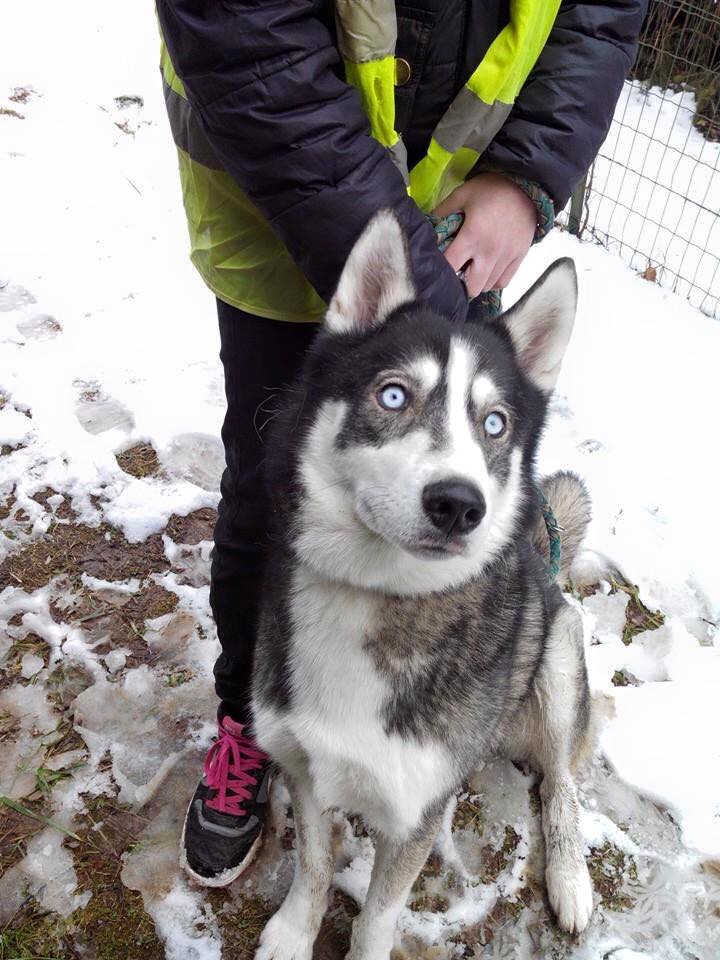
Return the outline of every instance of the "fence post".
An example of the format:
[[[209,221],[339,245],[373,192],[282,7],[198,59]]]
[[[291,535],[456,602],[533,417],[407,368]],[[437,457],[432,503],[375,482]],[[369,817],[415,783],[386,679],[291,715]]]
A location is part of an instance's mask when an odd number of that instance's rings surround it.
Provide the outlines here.
[[[587,186],[587,172],[582,180],[575,189],[571,197],[569,218],[568,221],[568,230],[572,235],[580,236],[583,211]]]

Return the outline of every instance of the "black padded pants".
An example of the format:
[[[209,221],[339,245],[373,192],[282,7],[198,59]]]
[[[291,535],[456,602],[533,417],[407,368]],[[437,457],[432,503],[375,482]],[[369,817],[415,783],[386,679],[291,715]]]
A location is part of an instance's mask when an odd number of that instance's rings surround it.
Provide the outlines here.
[[[216,691],[221,701],[220,711],[243,723],[249,720],[251,674],[262,570],[262,556],[266,534],[267,510],[261,472],[268,432],[265,426],[278,406],[280,390],[293,381],[300,367],[305,352],[317,330],[316,324],[282,322],[256,317],[218,301],[221,348],[220,355],[224,370],[227,411],[221,431],[227,464],[221,480],[221,497],[215,529],[211,571],[210,601],[222,650],[214,668]]]

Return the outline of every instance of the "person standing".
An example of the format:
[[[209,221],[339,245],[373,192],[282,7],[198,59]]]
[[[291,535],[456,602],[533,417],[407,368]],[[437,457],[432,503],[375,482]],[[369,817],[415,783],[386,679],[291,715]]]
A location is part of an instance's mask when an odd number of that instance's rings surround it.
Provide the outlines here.
[[[510,281],[533,242],[543,237],[589,167],[608,130],[624,79],[632,67],[646,0],[413,0],[412,4],[394,0],[156,0],[163,42],[161,63],[168,114],[178,156],[193,262],[216,297],[228,409],[221,432],[226,455],[212,559],[210,600],[222,650],[214,668],[218,706],[218,731],[186,815],[181,854],[188,872],[202,884],[221,886],[240,876],[259,847],[266,813],[269,760],[253,742],[250,689],[267,511],[262,479],[262,425],[272,414],[274,395],[294,379],[351,249],[372,215],[382,208],[392,209],[405,230],[418,295],[440,313],[463,323],[472,297],[490,316],[499,309],[499,292]],[[460,213],[441,247],[433,227]]]

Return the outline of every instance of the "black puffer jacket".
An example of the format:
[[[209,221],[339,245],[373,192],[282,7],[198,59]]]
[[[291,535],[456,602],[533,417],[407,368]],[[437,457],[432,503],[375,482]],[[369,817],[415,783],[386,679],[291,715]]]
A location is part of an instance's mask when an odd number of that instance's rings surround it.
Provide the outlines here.
[[[331,0],[156,0],[159,19],[172,62],[210,142],[226,168],[270,222],[321,297],[329,299],[351,247],[373,213],[382,207],[394,208],[407,228],[417,287],[439,309],[461,318],[467,308],[463,288],[436,248],[433,231],[407,195],[403,181],[387,153],[371,137],[356,92],[343,81],[339,55],[334,42],[334,14]],[[590,0],[563,3],[549,40],[504,126],[481,158],[481,164],[537,182],[560,210],[588,167],[607,132],[621,87],[632,62],[647,0]],[[410,167],[424,155],[434,126],[508,20],[508,0],[398,0],[398,55],[411,65],[411,81],[396,89],[397,127],[408,148]]]

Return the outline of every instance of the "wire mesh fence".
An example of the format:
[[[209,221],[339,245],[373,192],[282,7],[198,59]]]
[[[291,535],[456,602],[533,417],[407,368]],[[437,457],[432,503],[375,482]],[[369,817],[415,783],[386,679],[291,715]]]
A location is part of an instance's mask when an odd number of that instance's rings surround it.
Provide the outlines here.
[[[626,82],[608,136],[584,183],[576,192],[564,220],[570,229],[586,239],[595,239],[630,262],[645,277],[677,291],[710,316],[720,317],[720,4],[715,0],[651,0],[641,37],[637,61],[630,79]]]

